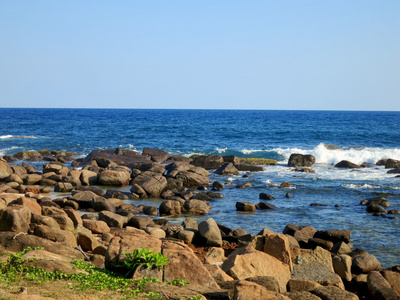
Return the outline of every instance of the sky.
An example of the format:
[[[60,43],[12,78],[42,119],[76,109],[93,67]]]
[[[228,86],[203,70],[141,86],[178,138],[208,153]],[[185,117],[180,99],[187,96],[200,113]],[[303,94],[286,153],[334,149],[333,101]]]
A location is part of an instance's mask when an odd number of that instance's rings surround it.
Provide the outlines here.
[[[0,0],[0,107],[71,108],[160,108],[185,109],[366,110],[400,111],[400,0],[372,1],[367,0],[341,1],[297,1],[175,0],[171,1],[99,0],[64,1]]]

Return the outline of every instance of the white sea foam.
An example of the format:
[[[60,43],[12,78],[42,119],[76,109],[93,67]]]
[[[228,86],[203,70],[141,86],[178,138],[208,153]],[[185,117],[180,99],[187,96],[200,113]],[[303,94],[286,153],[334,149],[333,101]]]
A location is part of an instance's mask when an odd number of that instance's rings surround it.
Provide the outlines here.
[[[39,137],[33,136],[20,136],[6,135],[2,135],[1,137],[0,135],[0,139],[5,139],[14,138],[18,139],[16,138],[32,139],[36,139]]]
[[[370,184],[343,184],[342,187],[350,189],[377,189],[381,187],[379,186],[378,186]]]
[[[21,148],[21,147],[14,146],[12,147],[0,149],[0,156],[2,156],[6,155],[7,152],[13,150]]]
[[[388,149],[380,148],[353,148],[335,149],[331,150],[326,147],[322,142],[316,148],[309,150],[305,149],[293,148],[288,148],[284,149],[280,148],[272,149],[286,158],[282,163],[287,163],[287,159],[289,158],[292,153],[306,154],[310,154],[316,157],[316,164],[335,164],[342,160],[347,160],[357,164],[365,163],[374,163],[381,159],[390,158],[400,160],[400,148],[392,148]]]

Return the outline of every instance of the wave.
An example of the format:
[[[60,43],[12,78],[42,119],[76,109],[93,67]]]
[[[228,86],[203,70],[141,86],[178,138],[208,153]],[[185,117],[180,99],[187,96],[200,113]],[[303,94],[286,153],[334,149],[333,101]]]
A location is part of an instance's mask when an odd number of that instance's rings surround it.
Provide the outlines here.
[[[0,149],[0,155],[1,157],[5,155],[10,151],[17,149],[21,149],[21,147],[16,146],[12,146],[14,147]]]
[[[12,138],[19,139],[17,138],[24,139],[36,139],[39,137],[33,136],[22,136],[6,135],[2,135],[1,134],[0,139],[7,139]]]
[[[377,189],[381,187],[379,186],[378,186],[370,184],[343,184],[342,187],[349,189]]]
[[[357,164],[368,163],[375,164],[378,160],[391,158],[392,159],[400,160],[400,148],[387,148],[389,149],[382,148],[360,147],[350,148],[330,149],[329,150],[325,144],[321,143],[318,146],[311,150],[295,148],[291,148],[281,149],[283,148],[272,149],[287,159],[284,161],[286,164],[288,159],[292,153],[306,154],[310,154],[316,157],[316,164],[335,164],[342,160],[347,160]]]

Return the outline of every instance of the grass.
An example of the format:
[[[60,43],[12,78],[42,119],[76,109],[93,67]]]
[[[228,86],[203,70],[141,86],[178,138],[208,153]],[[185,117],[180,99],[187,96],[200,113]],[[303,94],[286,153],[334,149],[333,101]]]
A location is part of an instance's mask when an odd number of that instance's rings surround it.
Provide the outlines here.
[[[144,288],[148,282],[159,282],[156,279],[144,278],[137,280],[127,278],[123,275],[99,268],[82,260],[76,260],[72,262],[74,269],[81,270],[84,272],[71,274],[63,273],[59,270],[49,272],[43,269],[24,264],[34,259],[21,259],[25,253],[34,249],[44,249],[42,248],[30,248],[30,247],[20,252],[10,255],[6,261],[0,262],[0,299],[23,299],[24,294],[20,294],[21,286],[28,287],[30,296],[26,295],[27,299],[33,300],[32,295],[34,293],[38,296],[62,299],[152,299],[163,299],[162,294],[155,292],[144,292]],[[174,285],[183,285],[188,283],[182,280],[176,280],[170,283]],[[192,296],[192,300],[197,299]]]

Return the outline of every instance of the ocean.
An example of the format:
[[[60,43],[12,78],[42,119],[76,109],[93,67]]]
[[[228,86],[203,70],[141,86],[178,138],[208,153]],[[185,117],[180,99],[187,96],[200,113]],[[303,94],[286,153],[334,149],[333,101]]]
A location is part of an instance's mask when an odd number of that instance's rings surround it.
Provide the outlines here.
[[[249,233],[256,234],[264,227],[281,233],[287,223],[314,226],[317,230],[340,229],[350,229],[352,233],[352,242],[355,248],[362,248],[378,257],[384,267],[400,265],[400,218],[377,217],[367,213],[365,206],[360,205],[361,200],[382,195],[393,204],[390,208],[400,210],[400,177],[388,173],[382,165],[359,169],[334,169],[334,164],[342,160],[348,160],[354,163],[374,163],[380,159],[389,158],[400,160],[400,112],[323,111],[201,110],[74,109],[24,109],[0,108],[0,156],[9,155],[22,151],[47,149],[72,151],[83,157],[95,149],[113,149],[118,148],[141,151],[145,147],[161,149],[175,155],[209,154],[234,155],[241,157],[272,158],[278,161],[279,165],[266,167],[264,172],[252,173],[241,173],[236,176],[211,175],[211,180],[233,183],[223,191],[224,198],[213,201],[209,216],[195,217],[199,221],[210,216],[221,224],[234,228],[242,228]],[[256,204],[260,201],[258,195],[262,192],[273,195],[276,199],[270,201],[277,209],[248,214],[236,212],[235,203],[239,201],[248,201]],[[315,173],[299,173],[286,166],[291,153],[311,154],[316,156]],[[133,202],[159,206],[160,199]],[[253,187],[242,189],[235,188],[236,184],[250,182]],[[288,182],[296,186],[292,188],[278,188],[282,182]],[[181,223],[184,217],[169,217],[170,222]],[[341,148],[331,150],[325,145],[333,145]],[[294,198],[284,198],[288,191]],[[309,206],[313,203],[318,203],[326,206]]]

